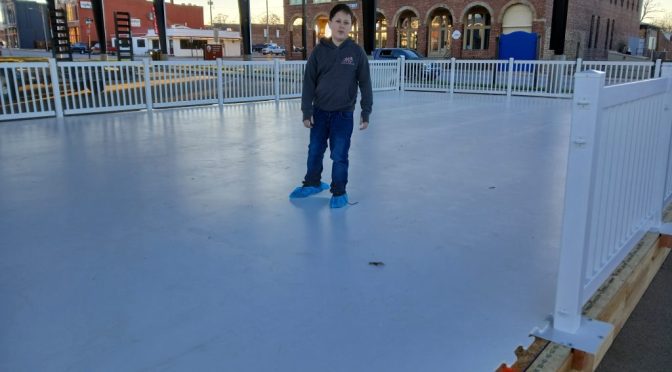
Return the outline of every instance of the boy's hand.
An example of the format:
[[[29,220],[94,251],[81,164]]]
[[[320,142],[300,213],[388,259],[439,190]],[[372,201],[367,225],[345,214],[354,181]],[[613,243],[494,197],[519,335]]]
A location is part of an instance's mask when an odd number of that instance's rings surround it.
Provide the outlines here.
[[[312,120],[304,120],[303,123],[304,126],[309,129],[313,127],[312,122]]]
[[[366,121],[364,121],[360,119],[359,130],[364,130],[368,128],[368,124],[370,124]]]

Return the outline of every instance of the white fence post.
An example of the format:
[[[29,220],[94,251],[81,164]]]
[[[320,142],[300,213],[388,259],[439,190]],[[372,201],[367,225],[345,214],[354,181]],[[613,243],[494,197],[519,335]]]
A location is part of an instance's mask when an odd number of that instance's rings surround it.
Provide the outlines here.
[[[664,77],[671,78],[672,80],[672,62],[667,62],[663,64],[661,64],[660,71],[660,77]]]
[[[453,58],[451,58],[451,63],[450,82],[450,93],[453,94],[454,92],[455,85],[456,65],[456,60],[453,56]]]
[[[399,74],[400,84],[400,90],[403,91],[405,90],[405,58],[406,57],[402,56],[398,59],[400,67],[399,71],[400,75]]]
[[[568,159],[563,221],[562,228],[560,260],[554,317],[554,328],[567,333],[575,333],[580,326],[582,313],[583,279],[586,263],[586,248],[589,232],[587,228],[589,215],[589,209],[592,202],[593,165],[597,151],[595,140],[601,108],[601,95],[605,82],[605,72],[590,71],[576,74],[570,134],[570,145]]]
[[[279,103],[280,95],[280,65],[278,60],[274,58],[274,89],[275,101]]]
[[[576,69],[575,73],[577,73],[581,72],[582,64],[583,61],[582,58],[577,58],[576,63]]]
[[[152,98],[151,83],[151,79],[150,58],[144,58],[143,61],[145,90],[145,95],[147,110],[151,112],[153,108]]]
[[[661,70],[662,59],[657,59],[655,65],[654,73],[653,74],[652,78],[662,77]]]
[[[512,93],[513,75],[514,62],[514,58],[509,58],[508,70],[507,81],[507,97],[510,97]]]
[[[62,118],[64,115],[62,106],[60,89],[58,73],[56,64],[56,60],[53,58],[49,58],[49,67],[51,78],[51,82],[54,100],[54,104],[56,115],[57,117]]]
[[[223,78],[223,65],[221,57],[216,59],[217,65],[217,89],[218,105],[223,108],[224,101]]]

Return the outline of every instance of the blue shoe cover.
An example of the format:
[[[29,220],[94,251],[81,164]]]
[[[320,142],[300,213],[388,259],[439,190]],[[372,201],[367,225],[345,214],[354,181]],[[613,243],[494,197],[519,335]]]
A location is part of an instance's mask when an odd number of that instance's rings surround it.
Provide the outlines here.
[[[347,205],[348,205],[348,198],[347,194],[342,194],[344,195],[337,196],[333,196],[330,201],[330,207],[333,208],[341,208]]]
[[[319,187],[311,186],[302,186],[295,188],[293,192],[288,196],[291,198],[305,198],[312,195],[322,192],[322,191],[330,188],[328,184],[321,182],[321,185]]]

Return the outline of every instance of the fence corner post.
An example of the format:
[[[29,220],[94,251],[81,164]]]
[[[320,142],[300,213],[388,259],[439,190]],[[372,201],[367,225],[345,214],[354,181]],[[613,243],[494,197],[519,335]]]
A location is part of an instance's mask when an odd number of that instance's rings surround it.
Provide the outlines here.
[[[280,62],[276,59],[274,59],[274,94],[276,103],[279,102],[280,96]]]
[[[574,334],[580,326],[584,301],[584,276],[586,264],[589,231],[587,227],[590,207],[592,203],[594,179],[592,173],[593,164],[596,156],[596,140],[601,107],[601,97],[605,82],[605,73],[600,71],[589,71],[576,73],[575,91],[572,106],[572,118],[571,123],[564,206],[561,235],[560,256],[553,326],[557,330]]]
[[[220,108],[222,108],[224,103],[224,99],[223,78],[223,65],[221,57],[216,59],[217,67],[217,92],[218,104]]]
[[[582,71],[582,62],[583,62],[582,58],[577,58],[576,63],[576,73],[578,73]]]
[[[54,105],[57,118],[62,118],[64,115],[61,98],[59,77],[57,67],[56,61],[53,57],[48,59],[51,80],[52,90],[54,98]]]
[[[662,61],[661,59],[657,59],[655,63],[655,67],[653,76],[651,77],[654,78],[662,77],[661,70]]]
[[[512,58],[509,58],[508,68],[507,83],[507,97],[511,97],[512,92],[513,76],[514,62],[514,58],[510,57]]]
[[[150,58],[143,58],[144,77],[145,89],[145,95],[147,111],[150,112],[153,110],[152,94],[151,87],[151,77]]]
[[[451,96],[454,92],[455,90],[455,86],[456,66],[456,58],[452,56],[451,60],[450,85],[450,92]]]

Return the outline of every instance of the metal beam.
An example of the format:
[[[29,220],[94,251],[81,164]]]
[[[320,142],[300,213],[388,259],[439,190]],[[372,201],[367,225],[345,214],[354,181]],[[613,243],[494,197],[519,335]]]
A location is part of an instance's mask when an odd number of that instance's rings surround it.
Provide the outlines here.
[[[551,28],[550,49],[554,50],[554,55],[564,55],[566,26],[569,0],[553,0],[553,11]]]
[[[158,34],[161,52],[163,55],[167,55],[169,53],[168,46],[168,42],[166,29],[167,27],[166,23],[165,0],[153,0],[153,4],[154,8],[156,25]]]
[[[107,36],[105,31],[104,8],[104,0],[92,0],[92,8],[94,19],[95,26],[99,44],[101,56],[107,53]]]
[[[363,43],[364,49],[369,56],[375,48],[375,31],[376,21],[376,8],[377,0],[370,0],[368,1],[362,1],[362,6],[363,18],[362,22],[363,28]]]
[[[251,29],[250,6],[250,0],[238,0],[240,19],[240,23],[241,33],[243,45],[243,56],[245,60],[251,60]]]

